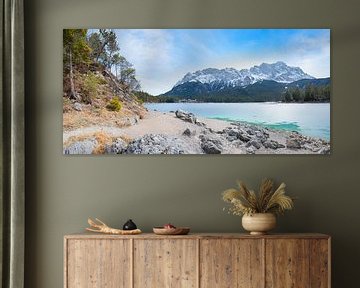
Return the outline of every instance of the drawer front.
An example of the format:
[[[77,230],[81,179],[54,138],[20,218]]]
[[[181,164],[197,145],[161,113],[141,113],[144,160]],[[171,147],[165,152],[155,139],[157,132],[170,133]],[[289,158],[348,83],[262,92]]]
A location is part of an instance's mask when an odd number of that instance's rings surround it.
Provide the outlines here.
[[[198,259],[197,246],[198,240],[192,239],[168,239],[156,239],[134,240],[134,288],[193,288],[197,287],[198,271],[197,267]]]
[[[67,262],[67,266],[65,278],[65,288],[127,288],[131,287],[131,277],[132,273],[131,268],[131,240],[120,240],[70,239],[67,242],[66,256]]]
[[[238,287],[251,288],[258,288],[263,287],[264,281],[263,242],[259,239],[205,239],[200,241],[200,287],[206,288],[208,287],[217,288],[234,288]]]

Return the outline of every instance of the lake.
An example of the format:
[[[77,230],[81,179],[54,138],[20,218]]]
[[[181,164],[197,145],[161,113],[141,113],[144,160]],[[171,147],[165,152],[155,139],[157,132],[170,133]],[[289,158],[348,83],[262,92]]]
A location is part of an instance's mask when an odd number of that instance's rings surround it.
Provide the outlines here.
[[[149,109],[164,112],[175,111],[179,109],[192,113],[200,117],[218,119],[229,121],[241,121],[274,129],[296,131],[304,135],[330,140],[330,103],[272,103],[268,102],[266,103],[146,103],[145,106]]]

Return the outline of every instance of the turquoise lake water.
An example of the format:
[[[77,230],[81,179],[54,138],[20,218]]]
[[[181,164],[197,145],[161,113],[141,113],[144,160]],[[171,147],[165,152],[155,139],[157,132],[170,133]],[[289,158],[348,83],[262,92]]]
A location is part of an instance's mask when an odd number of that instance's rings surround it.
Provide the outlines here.
[[[229,121],[240,121],[255,124],[274,129],[296,131],[304,135],[330,140],[330,103],[146,103],[145,106],[149,109],[164,112],[175,111],[178,109],[193,113],[199,117],[218,119]]]

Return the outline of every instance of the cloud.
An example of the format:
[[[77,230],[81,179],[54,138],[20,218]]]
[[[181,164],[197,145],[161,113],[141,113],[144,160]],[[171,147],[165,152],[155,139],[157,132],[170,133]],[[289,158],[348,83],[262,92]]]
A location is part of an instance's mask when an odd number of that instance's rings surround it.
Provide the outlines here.
[[[162,80],[165,83],[167,76],[167,69],[171,69],[171,63],[173,60],[172,54],[173,46],[173,36],[165,30],[153,29],[145,29],[139,30],[117,30],[117,35],[119,40],[119,44],[122,54],[133,64],[136,69],[137,77],[139,78],[144,90],[153,91],[164,89],[164,84],[161,84]],[[151,85],[158,85],[159,87],[155,89],[151,89]]]
[[[284,60],[291,65],[300,67],[307,73],[318,78],[323,77],[330,77],[330,29],[323,29],[321,30],[309,30],[303,31],[292,36],[285,48],[285,55]]]
[[[304,30],[295,30],[291,31],[289,36],[275,36],[273,42],[278,42],[278,45],[274,44],[266,46],[264,42],[260,41],[255,45],[253,49],[249,49],[245,54],[241,53],[229,56],[224,62],[225,66],[233,65],[233,67],[238,69],[247,68],[264,63],[273,63],[280,60],[291,66],[299,67],[305,72],[318,78],[326,77],[330,77],[330,30],[326,29],[317,30],[309,29]]]
[[[252,29],[248,30],[222,29],[120,29],[116,30],[122,54],[134,65],[143,90],[155,95],[163,93],[171,89],[173,85],[187,73],[210,67],[217,68],[233,67],[238,69],[249,68],[264,62],[271,63],[281,60],[292,66],[297,66],[301,68],[307,73],[317,77],[328,77],[330,73],[330,32],[326,29],[315,30],[307,29],[284,29],[264,30]]]
[[[163,93],[171,89],[175,83],[187,73],[187,72],[206,68],[212,63],[208,59],[214,59],[216,55],[211,48],[212,47],[207,45],[205,39],[209,40],[207,33],[203,30],[196,31],[193,28],[189,34],[188,30],[160,29],[122,29],[116,31],[122,54],[133,64],[136,69],[137,78],[140,80],[142,89],[155,95]]]

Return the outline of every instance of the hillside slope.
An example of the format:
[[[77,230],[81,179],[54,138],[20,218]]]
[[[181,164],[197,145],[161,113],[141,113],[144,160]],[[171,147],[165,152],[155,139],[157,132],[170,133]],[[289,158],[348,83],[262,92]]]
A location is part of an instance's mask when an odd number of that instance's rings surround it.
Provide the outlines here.
[[[64,77],[63,117],[63,126],[64,130],[75,129],[92,125],[101,125],[121,127],[134,123],[136,119],[140,119],[146,111],[135,95],[129,91],[128,87],[118,81],[114,75],[100,66],[95,66],[88,70],[74,70],[74,84],[77,97],[70,97],[69,79]]]

